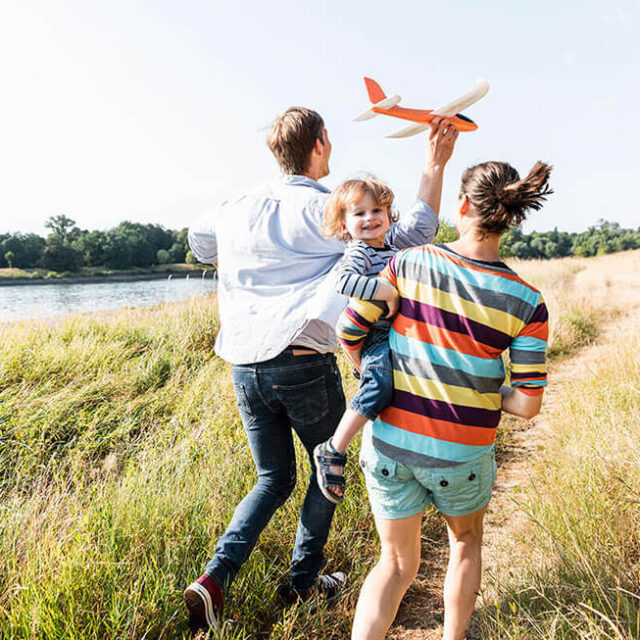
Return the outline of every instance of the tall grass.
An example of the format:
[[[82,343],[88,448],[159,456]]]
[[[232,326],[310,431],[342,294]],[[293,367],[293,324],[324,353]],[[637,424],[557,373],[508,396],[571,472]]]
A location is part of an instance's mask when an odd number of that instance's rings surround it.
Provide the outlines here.
[[[235,406],[228,365],[212,354],[217,325],[214,297],[153,308],[0,326],[0,637],[57,639],[140,638],[188,638],[182,588],[201,572],[238,501],[252,487],[256,474]],[[224,617],[229,620],[219,637],[234,640],[253,638],[347,638],[359,586],[377,554],[377,542],[362,480],[354,460],[350,460],[349,498],[338,511],[327,547],[328,570],[348,570],[351,586],[347,596],[331,609],[317,601],[285,611],[277,603],[276,591],[286,572],[309,467],[306,455],[297,444],[299,487],[283,508],[279,510],[232,587]],[[556,321],[553,341],[564,340],[575,349],[562,318],[570,307],[585,311],[583,286],[576,285],[577,278],[603,269],[595,259],[521,266],[540,269],[530,278],[542,286]],[[596,326],[612,312],[602,308],[592,285],[589,290]],[[440,530],[432,513],[425,520],[425,537],[435,538]],[[356,386],[343,360],[340,365],[349,392]],[[584,602],[609,615],[611,610],[594,597]],[[614,278],[602,291],[617,289]],[[566,280],[556,295],[560,275]]]
[[[527,491],[513,495],[528,519],[509,535],[515,536],[505,552],[502,571],[489,579],[495,600],[483,603],[480,628],[482,637],[488,640],[599,639],[637,640],[640,636],[640,456],[637,451],[640,434],[640,327],[628,321],[609,349],[587,367],[565,369],[570,379],[555,394],[550,413],[547,440],[528,468]],[[640,251],[594,260],[575,259],[542,263],[519,263],[515,269],[542,288],[553,318],[550,353],[553,363],[594,340],[605,322],[629,312],[637,314],[640,298],[635,277],[640,266]]]
[[[530,469],[530,488],[521,498],[521,506],[530,518],[514,545],[512,572],[519,574],[497,576],[498,602],[484,610],[484,638],[516,639],[615,638],[628,640],[640,638],[640,456],[638,449],[640,432],[640,327],[628,334],[587,373],[579,376],[564,388],[550,417],[554,427],[544,450]]]
[[[161,307],[76,317],[54,322],[23,323],[1,326],[0,374],[0,638],[188,638],[182,589],[201,572],[238,501],[254,485],[255,471],[236,408],[228,365],[212,354],[217,325],[213,297]],[[358,586],[376,554],[376,539],[362,480],[352,459],[349,502],[339,510],[326,550],[330,568],[348,571],[354,588],[338,606],[328,610],[319,602],[284,611],[276,599],[277,587],[285,578],[309,470],[306,453],[297,445],[299,488],[274,518],[231,589],[223,638],[342,638],[347,635]],[[342,363],[348,389],[356,384]]]

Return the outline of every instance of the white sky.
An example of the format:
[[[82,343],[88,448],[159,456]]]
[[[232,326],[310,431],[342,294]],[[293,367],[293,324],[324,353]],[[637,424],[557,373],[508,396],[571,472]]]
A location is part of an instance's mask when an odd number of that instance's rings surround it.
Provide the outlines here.
[[[523,175],[538,158],[553,163],[555,193],[544,210],[534,213],[524,229],[580,231],[604,217],[631,228],[640,225],[640,206],[634,187],[640,176],[640,129],[637,105],[640,97],[640,0],[622,0],[618,3],[565,1],[512,2],[341,1],[135,0],[0,0],[0,230],[45,233],[44,220],[64,212],[82,228],[105,229],[126,219],[182,228],[221,197],[279,172],[264,143],[266,126],[291,104],[312,107],[323,115],[333,144],[332,173],[324,182],[331,187],[361,171],[372,171],[391,184],[400,206],[407,206],[415,196],[427,134],[403,140],[386,140],[383,136],[407,124],[384,116],[358,124],[350,119],[368,106],[362,75],[377,79],[389,95],[399,93],[407,107],[434,108],[469,89],[479,75],[490,80],[490,94],[466,112],[481,128],[461,136],[446,176],[442,215],[451,211],[462,169],[485,159],[509,160]]]

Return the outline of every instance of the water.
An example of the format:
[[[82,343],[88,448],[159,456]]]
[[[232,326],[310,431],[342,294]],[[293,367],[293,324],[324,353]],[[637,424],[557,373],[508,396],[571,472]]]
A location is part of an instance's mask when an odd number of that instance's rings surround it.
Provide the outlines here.
[[[200,277],[163,279],[142,281],[71,284],[56,284],[5,286],[0,287],[0,322],[8,322],[29,319],[50,317],[89,311],[113,310],[123,307],[136,307],[151,306],[159,303],[183,300],[193,296],[201,296],[215,290],[215,282],[210,276],[204,280]]]

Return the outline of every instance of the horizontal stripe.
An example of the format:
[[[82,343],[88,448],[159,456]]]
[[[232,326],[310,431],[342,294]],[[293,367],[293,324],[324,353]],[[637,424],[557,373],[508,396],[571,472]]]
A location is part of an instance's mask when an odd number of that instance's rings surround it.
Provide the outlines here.
[[[511,363],[511,373],[526,374],[532,374],[535,372],[539,372],[546,375],[547,367],[546,362],[541,363],[531,364],[523,364]]]
[[[514,336],[519,333],[524,325],[523,321],[505,311],[490,309],[445,292],[440,291],[427,284],[398,277],[398,289],[401,293],[402,298],[410,298],[418,302],[435,306],[440,309],[454,313],[484,325],[492,327],[509,335]]]
[[[546,361],[546,353],[541,351],[525,351],[518,349],[514,349],[512,348],[509,355],[512,363],[524,365],[529,364],[544,364]]]
[[[529,336],[546,341],[548,340],[549,328],[548,323],[529,323],[523,327],[519,334],[519,335],[524,337]]]
[[[440,347],[399,334],[392,328],[390,335],[390,344],[391,350],[407,356],[430,361],[435,364],[442,365],[460,370],[473,375],[492,378],[504,378],[505,372],[504,365],[501,358],[490,359],[459,353],[453,350]]]
[[[447,402],[425,398],[408,392],[395,389],[393,394],[392,407],[399,408],[419,415],[428,416],[434,419],[454,422],[460,424],[488,428],[496,427],[500,419],[500,411],[464,406]]]
[[[484,358],[498,357],[501,351],[476,342],[469,335],[454,332],[408,319],[403,316],[397,316],[394,322],[394,330],[400,334],[430,344],[455,351],[459,353]]]
[[[494,269],[490,267],[480,267],[467,263],[451,254],[431,246],[424,252],[419,249],[405,251],[397,257],[396,275],[405,275],[404,264],[414,263],[426,270],[433,271],[456,278],[462,282],[478,288],[492,291],[498,293],[504,293],[524,301],[533,308],[537,306],[540,295],[539,291],[527,284],[513,272]],[[417,279],[424,281],[429,281],[428,275],[421,275]]]
[[[529,351],[545,352],[547,347],[547,342],[544,340],[529,336],[524,336],[520,335],[513,339],[512,346],[513,349]]]
[[[369,329],[373,323],[360,315],[357,311],[348,305],[343,314],[350,319],[352,323],[361,328],[365,329]]]
[[[414,414],[392,406],[386,409],[384,413],[384,420],[391,424],[407,431],[443,441],[475,446],[484,446],[491,445],[495,440],[496,428],[490,429],[459,424],[449,421],[434,419],[427,416]]]
[[[523,393],[529,396],[538,396],[544,394],[544,387],[517,387],[518,391]]]
[[[501,408],[501,396],[498,392],[483,394],[467,387],[448,385],[440,381],[421,378],[394,370],[394,389],[408,392],[426,398],[469,407],[481,408],[494,411]]]
[[[528,319],[527,323],[543,323],[547,322],[549,317],[547,308],[545,303],[542,303],[537,306],[531,318]]]
[[[371,438],[371,443],[377,450],[393,460],[397,460],[409,465],[426,468],[448,468],[456,466],[463,463],[443,459],[421,454],[413,451],[404,450],[389,444],[377,438]]]
[[[423,455],[456,462],[465,462],[476,458],[490,448],[486,446],[473,446],[439,440],[411,432],[407,430],[398,428],[386,422],[383,418],[385,411],[373,423],[371,429],[373,437],[395,447]]]
[[[510,314],[525,322],[531,317],[535,310],[533,305],[519,297],[506,292],[475,286],[466,280],[466,271],[459,270],[455,276],[450,273],[446,273],[436,268],[432,268],[425,275],[425,264],[407,261],[403,273],[403,277],[408,280],[427,282],[436,289],[456,296],[485,307],[501,311],[507,310]]]
[[[436,326],[452,331],[469,335],[475,340],[495,349],[504,350],[511,343],[512,337],[505,333],[485,324],[480,323],[468,318],[432,305],[402,298],[400,312],[404,317]]]
[[[342,337],[338,336],[338,340],[342,346],[349,350],[356,350],[364,343],[364,338],[359,339],[355,340],[349,340]]]
[[[480,393],[497,393],[504,380],[504,374],[497,377],[488,377],[476,376],[458,369],[437,364],[429,360],[423,360],[396,352],[392,352],[392,360],[394,370],[421,378],[438,380],[446,384],[474,389]]]

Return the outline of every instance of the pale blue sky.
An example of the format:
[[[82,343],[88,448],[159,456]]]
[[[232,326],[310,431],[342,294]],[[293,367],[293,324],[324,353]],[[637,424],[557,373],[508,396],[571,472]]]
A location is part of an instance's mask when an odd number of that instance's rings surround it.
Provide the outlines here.
[[[390,141],[382,136],[404,126],[401,121],[382,117],[359,124],[350,119],[368,105],[362,75],[376,78],[389,94],[400,93],[405,107],[433,108],[467,90],[480,75],[492,84],[488,96],[465,112],[479,124],[478,132],[462,134],[446,175],[442,214],[451,212],[461,172],[468,165],[487,159],[508,160],[524,174],[538,158],[554,164],[553,184],[556,190],[545,210],[533,213],[525,230],[582,230],[604,217],[630,227],[640,226],[640,206],[634,190],[640,175],[640,46],[640,0],[606,2],[401,2],[178,1],[3,0],[0,11],[0,230],[44,232],[45,219],[63,212],[84,228],[109,228],[124,219],[160,223],[174,229],[185,226],[222,196],[279,173],[264,143],[265,127],[291,104],[313,107],[324,117],[334,149],[327,186],[331,187],[361,171],[375,172],[393,187],[400,207],[411,203],[417,188],[426,136]]]

